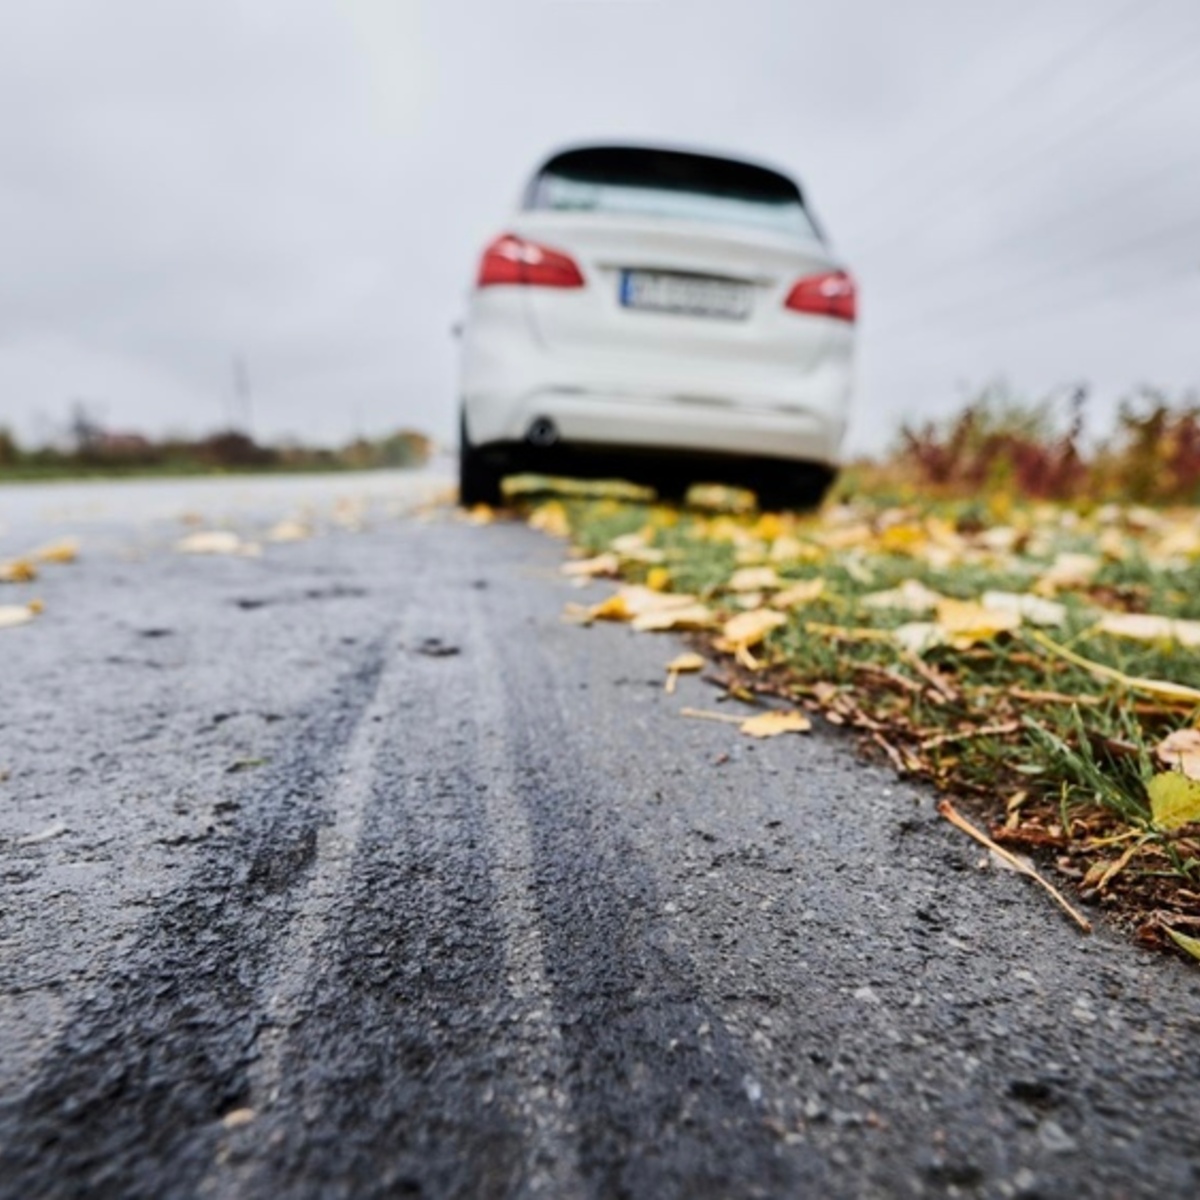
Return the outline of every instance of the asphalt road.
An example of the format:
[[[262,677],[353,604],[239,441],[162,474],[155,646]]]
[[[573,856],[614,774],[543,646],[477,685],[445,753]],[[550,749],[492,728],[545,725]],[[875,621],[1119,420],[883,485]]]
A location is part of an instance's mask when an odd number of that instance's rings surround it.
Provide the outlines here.
[[[751,743],[730,726],[681,718],[682,705],[715,706],[716,693],[694,677],[666,696],[662,669],[676,643],[609,626],[584,630],[562,624],[561,547],[517,525],[469,526],[449,513],[405,516],[429,478],[377,477],[366,505],[331,507],[352,480],[240,495],[216,487],[185,505],[255,534],[289,505],[313,504],[320,535],[242,558],[181,556],[170,486],[98,489],[63,505],[64,493],[0,490],[0,557],[70,526],[84,538],[81,561],[0,593],[0,604],[38,594],[47,610],[28,626],[0,630],[0,1189],[2,1197],[858,1197],[862,1196],[1189,1197],[1200,1191],[1200,978],[1183,963],[1146,954],[1103,925],[1087,939],[1019,876],[980,867],[978,848],[936,817],[931,797],[860,761],[836,731]]]

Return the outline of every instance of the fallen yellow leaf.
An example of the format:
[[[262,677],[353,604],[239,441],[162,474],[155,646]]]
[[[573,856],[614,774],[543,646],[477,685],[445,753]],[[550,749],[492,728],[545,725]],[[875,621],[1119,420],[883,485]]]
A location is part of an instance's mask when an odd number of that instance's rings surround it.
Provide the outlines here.
[[[649,545],[647,532],[643,531],[618,536],[609,543],[610,549],[619,555],[622,559],[651,565],[663,562],[665,555],[661,549]]]
[[[1093,628],[1101,632],[1138,641],[1175,641],[1187,647],[1200,646],[1200,621],[1168,618],[1164,616],[1149,614],[1121,613],[1104,613]]]
[[[28,623],[41,609],[41,605],[36,603],[17,605],[6,605],[0,606],[0,628],[6,628]]]
[[[1020,611],[988,609],[978,602],[943,599],[938,604],[936,610],[936,624],[949,638],[956,648],[965,649],[978,642],[989,640],[1003,632],[1009,632],[1020,627],[1022,620]]]
[[[563,574],[571,577],[592,578],[603,576],[616,576],[620,569],[620,561],[617,555],[611,552],[606,552],[594,557],[572,561],[563,564],[560,569]]]
[[[1043,595],[1052,595],[1061,590],[1085,587],[1093,580],[1104,563],[1099,557],[1077,553],[1060,553],[1055,559],[1051,566],[1037,581],[1034,586],[1034,591]]]
[[[698,606],[695,595],[676,593],[666,594],[642,585],[626,585],[590,609],[591,619],[631,621],[643,616],[681,610]]]
[[[1200,959],[1200,939],[1183,934],[1167,927],[1166,932],[1179,947],[1194,958]]]
[[[532,528],[556,537],[567,537],[570,533],[570,523],[564,506],[560,501],[552,500],[540,505],[531,513],[527,523]]]
[[[312,528],[304,522],[298,520],[288,519],[279,522],[272,527],[266,535],[266,540],[276,543],[286,543],[306,540],[312,536]]]
[[[723,625],[721,649],[738,648],[747,649],[761,643],[769,632],[786,623],[787,618],[784,614],[768,609],[756,609],[733,616]]]
[[[882,640],[875,636],[881,633],[883,639],[893,640],[901,649],[916,655],[920,655],[931,649],[946,644],[948,640],[945,630],[935,623],[929,622],[908,622],[890,631],[862,631],[872,636],[854,640]]]
[[[252,556],[259,553],[259,548],[253,543],[245,542],[235,532],[220,530],[198,531],[186,536],[177,543],[177,550],[183,553],[199,555],[231,555]]]
[[[656,591],[668,591],[671,584],[671,575],[667,568],[660,566],[654,566],[647,572],[646,581],[646,586]]]
[[[699,654],[692,652],[688,652],[679,655],[666,665],[667,675],[665,690],[669,695],[675,691],[678,676],[683,673],[693,673],[702,670],[706,664],[706,660]]]
[[[769,601],[772,607],[782,610],[796,608],[816,601],[824,594],[826,587],[825,578],[815,578],[793,584],[779,592]]]
[[[37,571],[32,561],[26,558],[19,558],[0,563],[0,583],[22,583],[34,581],[37,577]]]
[[[45,545],[33,552],[33,557],[42,562],[48,563],[67,564],[75,561],[79,551],[79,541],[74,538],[64,538]]]
[[[774,737],[784,733],[792,732],[801,733],[811,730],[811,721],[803,713],[796,711],[771,711],[746,719],[740,726],[741,732],[750,736],[758,738]]]
[[[1067,614],[1067,608],[1060,603],[1027,593],[1011,593],[996,591],[988,591],[983,594],[981,601],[984,608],[996,612],[1014,612],[1032,624],[1051,627],[1059,626],[1065,622]]]
[[[1152,817],[1156,825],[1165,830],[1175,830],[1185,825],[1200,821],[1200,782],[1176,771],[1171,771],[1154,775],[1146,786],[1151,803]]]
[[[671,630],[698,630],[710,627],[713,623],[713,614],[704,604],[695,603],[656,611],[643,612],[632,619],[631,628],[638,632],[661,632]]]
[[[745,567],[735,571],[730,578],[727,584],[728,589],[735,592],[758,592],[779,587],[781,582],[774,566]]]
[[[881,609],[899,609],[917,615],[922,615],[935,609],[946,598],[918,580],[908,579],[896,587],[885,591],[870,593],[862,597],[862,602],[866,607]]]
[[[1130,689],[1165,700],[1195,705],[1200,703],[1200,690],[1168,681],[1128,675],[1118,670],[1090,660],[1054,642],[1045,635],[1035,631],[1029,631],[1028,637],[1058,657],[1062,658],[1099,677],[1109,679]]]

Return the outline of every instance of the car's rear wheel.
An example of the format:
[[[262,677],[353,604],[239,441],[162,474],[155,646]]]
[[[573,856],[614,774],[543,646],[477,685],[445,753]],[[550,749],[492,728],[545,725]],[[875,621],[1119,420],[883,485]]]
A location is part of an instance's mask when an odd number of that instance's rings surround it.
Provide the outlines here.
[[[785,468],[772,478],[763,481],[756,489],[759,508],[765,511],[798,510],[812,510],[820,506],[836,476],[836,472],[824,466],[812,465]]]
[[[464,417],[460,417],[459,492],[459,502],[462,507],[469,508],[479,505],[499,506],[502,498],[501,485],[503,474],[497,465],[487,460],[480,449],[470,443]]]

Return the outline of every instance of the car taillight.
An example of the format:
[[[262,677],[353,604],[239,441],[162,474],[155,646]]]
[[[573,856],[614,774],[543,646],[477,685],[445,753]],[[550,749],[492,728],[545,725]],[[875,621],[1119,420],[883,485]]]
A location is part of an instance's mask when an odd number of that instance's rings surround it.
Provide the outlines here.
[[[802,279],[793,286],[785,302],[785,307],[798,312],[828,316],[853,323],[856,318],[856,286],[851,276],[845,271],[834,271]]]
[[[482,287],[501,284],[566,288],[584,287],[583,275],[573,259],[559,251],[506,233],[493,241],[484,252],[477,279],[477,286]]]

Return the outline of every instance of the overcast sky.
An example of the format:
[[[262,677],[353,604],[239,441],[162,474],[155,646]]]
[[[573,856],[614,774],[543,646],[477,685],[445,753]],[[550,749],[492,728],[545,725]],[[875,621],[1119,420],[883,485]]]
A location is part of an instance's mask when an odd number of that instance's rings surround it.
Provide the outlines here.
[[[455,420],[455,344],[450,335],[483,242],[501,230],[527,172],[548,149],[568,141],[631,138],[727,150],[776,162],[795,173],[862,287],[860,377],[852,446],[877,449],[900,420],[952,409],[964,389],[1003,373],[1019,388],[1038,392],[1079,379],[1094,383],[1101,411],[1140,380],[1179,390],[1200,383],[1200,5],[1190,0],[490,0],[40,0],[0,5],[0,420],[30,438],[51,435],[75,396],[93,401],[110,427],[202,431],[230,420],[233,354],[245,355],[253,385],[255,433],[327,441],[407,424],[449,439]]]

